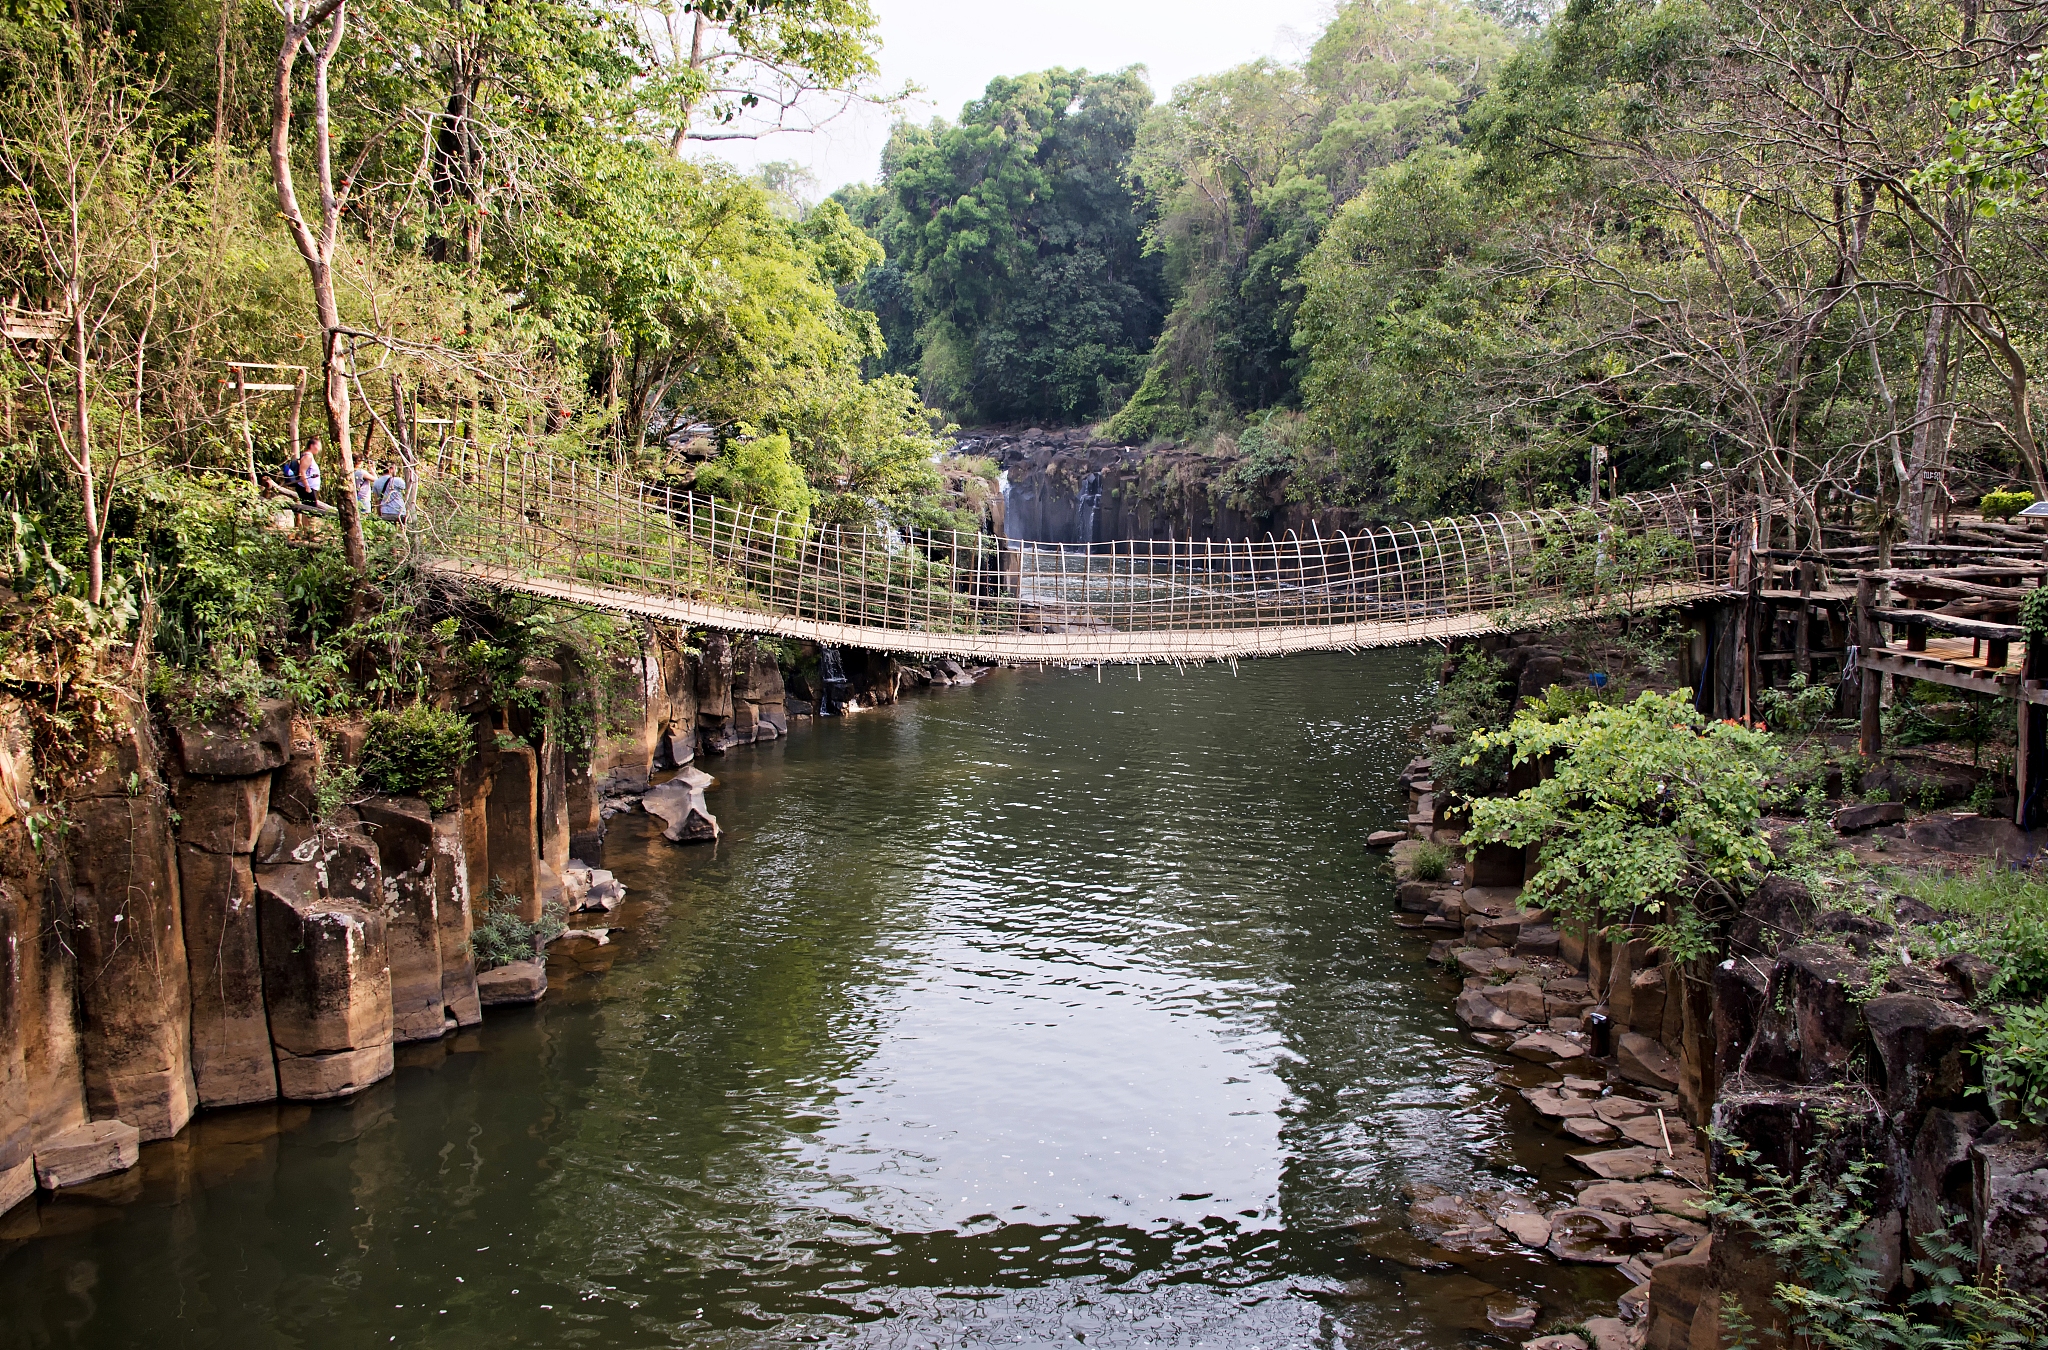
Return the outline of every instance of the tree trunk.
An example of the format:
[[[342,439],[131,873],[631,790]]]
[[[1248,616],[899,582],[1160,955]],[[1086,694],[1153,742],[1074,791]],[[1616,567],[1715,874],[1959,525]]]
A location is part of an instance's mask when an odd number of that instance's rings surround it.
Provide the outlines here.
[[[346,19],[345,0],[320,0],[288,21],[276,69],[270,149],[271,169],[281,214],[307,267],[322,336],[322,366],[326,407],[341,489],[336,495],[346,564],[359,575],[367,571],[367,552],[353,484],[355,465],[350,430],[350,411],[332,266],[343,202],[334,189],[330,140],[329,69],[343,37]],[[291,80],[299,48],[312,32],[331,19],[326,39],[315,53],[315,150],[322,222],[317,237],[306,221],[298,203],[290,156]]]

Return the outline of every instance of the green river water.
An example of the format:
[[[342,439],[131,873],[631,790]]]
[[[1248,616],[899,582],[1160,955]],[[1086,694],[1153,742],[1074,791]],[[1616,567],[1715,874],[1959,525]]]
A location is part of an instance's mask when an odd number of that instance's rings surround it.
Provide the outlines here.
[[[561,968],[542,1006],[492,1013],[480,1031],[402,1051],[396,1077],[346,1103],[210,1113],[101,1189],[18,1210],[0,1225],[0,1347],[727,1347],[819,1342],[853,1346],[1439,1346],[1519,1344],[1482,1317],[1491,1289],[1536,1297],[1549,1319],[1610,1310],[1620,1283],[1605,1272],[1509,1257],[1420,1269],[1401,1231],[1412,1187],[1557,1186],[1561,1156],[1499,1080],[1504,1061],[1463,1039],[1448,1012],[1453,985],[1391,921],[1391,877],[1363,836],[1404,814],[1389,790],[1422,714],[1419,660],[1400,651],[1187,670],[1018,671],[834,721],[710,762],[725,840],[714,848],[667,845],[639,814],[615,818],[606,857],[631,894],[593,968]]]

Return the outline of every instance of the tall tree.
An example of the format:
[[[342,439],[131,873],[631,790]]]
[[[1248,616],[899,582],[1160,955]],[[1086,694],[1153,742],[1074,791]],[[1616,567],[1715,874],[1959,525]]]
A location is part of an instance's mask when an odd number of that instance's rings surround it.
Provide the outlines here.
[[[917,370],[924,397],[965,418],[1069,422],[1105,411],[1129,393],[1163,311],[1160,270],[1142,249],[1145,216],[1123,172],[1151,93],[1136,69],[1105,75],[1052,70],[991,81],[983,97],[966,105],[958,125],[898,126],[885,153],[883,192],[865,206],[889,259],[866,299],[900,324],[905,290],[915,327],[907,342],[891,342],[891,367]]]

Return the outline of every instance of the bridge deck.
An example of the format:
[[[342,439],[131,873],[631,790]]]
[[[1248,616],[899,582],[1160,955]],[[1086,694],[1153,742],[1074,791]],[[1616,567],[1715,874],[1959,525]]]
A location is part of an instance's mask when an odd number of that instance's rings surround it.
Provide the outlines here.
[[[1506,514],[1378,527],[1360,534],[1237,541],[1138,540],[1091,546],[1023,544],[976,532],[910,533],[815,524],[627,479],[602,466],[537,455],[481,455],[458,447],[430,468],[410,535],[423,566],[450,579],[674,623],[910,654],[1061,663],[1190,662],[1403,644],[1684,603],[1721,593],[1734,530],[1748,521],[1704,486],[1623,500],[1601,508]]]

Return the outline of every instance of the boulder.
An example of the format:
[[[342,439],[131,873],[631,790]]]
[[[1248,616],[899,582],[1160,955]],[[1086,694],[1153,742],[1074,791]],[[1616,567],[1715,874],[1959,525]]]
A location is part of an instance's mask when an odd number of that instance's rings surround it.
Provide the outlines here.
[[[1690,1252],[1660,1262],[1651,1273],[1646,1327],[1644,1343],[1645,1350],[1688,1350],[1694,1318],[1709,1289],[1711,1241],[1698,1243]]]
[[[1516,955],[1524,957],[1555,958],[1561,955],[1561,935],[1557,928],[1547,923],[1524,923],[1519,926],[1513,949]]]
[[[2000,974],[1998,966],[1976,953],[1960,952],[1940,958],[1935,967],[1956,987],[1965,1002],[1976,1003],[1994,983]]]
[[[321,892],[316,864],[294,864],[255,870],[265,989],[281,1095],[290,1100],[317,1100],[351,1094],[390,1074],[393,1063],[393,1022],[383,913]]]
[[[118,1119],[100,1119],[81,1124],[51,1137],[35,1150],[34,1165],[37,1182],[43,1189],[52,1191],[127,1170],[138,1162],[140,1135],[136,1127]]]
[[[1730,931],[1730,944],[1734,953],[1770,958],[1787,942],[1796,942],[1808,932],[1819,909],[1802,883],[1787,877],[1772,875],[1765,879],[1744,905]]]
[[[1928,1111],[1913,1142],[1908,1189],[1907,1235],[1915,1241],[1931,1233],[1945,1232],[1949,1212],[1969,1212],[1972,1200],[1972,1144],[1991,1124],[1981,1113],[1936,1109]]]
[[[1660,1037],[1665,1017],[1667,997],[1667,975],[1665,966],[1656,965],[1636,970],[1630,976],[1630,991],[1628,1025],[1638,1032],[1653,1039]]]
[[[710,781],[708,775],[694,775],[684,770],[667,782],[649,790],[642,798],[643,809],[664,823],[664,837],[676,842],[716,842],[721,831],[705,801],[702,783],[693,780],[700,777],[705,784]]]
[[[1540,696],[1549,688],[1564,679],[1564,662],[1560,656],[1551,654],[1537,654],[1530,657],[1522,669],[1518,683],[1518,692],[1524,698]]]
[[[1920,847],[2017,862],[2033,857],[2038,846],[2010,820],[1980,816],[1968,813],[1930,815],[1910,823],[1905,830],[1907,840]]]
[[[1868,974],[1863,965],[1839,950],[1818,943],[1789,948],[1781,952],[1773,977],[1774,1001],[1789,996],[1796,1026],[1801,1079],[1809,1084],[1833,1083],[1843,1078],[1862,1033],[1862,1017],[1854,995]]]
[[[1620,1138],[1620,1131],[1612,1124],[1593,1116],[1589,1115],[1565,1120],[1561,1128],[1565,1134],[1580,1142],[1597,1144],[1610,1143]]]
[[[1963,1009],[1931,998],[1912,994],[1885,994],[1864,1004],[1861,1015],[1882,1071],[1882,1099],[1887,1110],[1908,1132],[1917,1128],[1921,1113],[1936,1102],[1960,1097],[1967,1088],[1969,1052],[1990,1029],[1990,1022]]]
[[[256,848],[259,833],[269,813],[271,777],[267,774],[254,777],[228,779],[182,778],[173,796],[179,815],[177,834],[180,845],[218,854],[249,854]]]
[[[1506,984],[1487,987],[1481,991],[1487,999],[1523,1021],[1536,1022],[1545,1020],[1547,1016],[1545,995],[1541,987],[1527,977],[1520,977]]]
[[[1618,1265],[1631,1253],[1620,1248],[1628,1237],[1629,1227],[1625,1219],[1606,1211],[1578,1206],[1571,1206],[1554,1212],[1549,1219],[1552,1235],[1547,1245],[1551,1254],[1560,1260],[1572,1263]]]
[[[476,1026],[482,1018],[473,951],[470,944],[474,923],[467,845],[469,812],[451,811],[433,817],[433,853],[431,869],[436,919],[443,1015],[460,1027]]]
[[[1676,1090],[1681,1072],[1678,1063],[1659,1042],[1635,1032],[1625,1032],[1617,1039],[1617,1065],[1623,1077],[1642,1085],[1667,1090]]]
[[[1597,1317],[1587,1319],[1584,1325],[1592,1340],[1592,1350],[1636,1350],[1627,1325],[1618,1317]]]
[[[1509,1052],[1516,1057],[1540,1063],[1556,1063],[1581,1057],[1586,1053],[1584,1047],[1564,1036],[1547,1031],[1516,1038]]]
[[[273,776],[270,800],[270,808],[288,822],[307,825],[318,813],[318,785],[322,774],[326,751],[318,732],[310,722],[303,719],[293,719],[287,741],[289,757]]]
[[[1519,888],[1524,878],[1524,853],[1521,848],[1499,843],[1488,843],[1480,846],[1472,853],[1466,874],[1472,886],[1484,888]]]
[[[358,813],[375,842],[383,878],[385,931],[389,965],[394,1041],[402,1043],[439,1038],[448,1028],[444,1011],[441,938],[434,870],[436,834],[432,813],[423,801],[412,798],[371,798],[357,805]]]
[[[1656,1173],[1663,1161],[1662,1151],[1639,1147],[1629,1147],[1586,1153],[1573,1153],[1569,1155],[1574,1161],[1595,1175],[1608,1180],[1623,1181],[1635,1181]]]
[[[24,1158],[20,1163],[0,1169],[0,1218],[4,1216],[17,1205],[33,1196],[38,1187],[33,1158]]]
[[[487,1007],[536,1003],[544,996],[547,986],[544,962],[536,960],[512,963],[485,971],[477,976],[477,986],[482,1005]]]
[[[181,842],[179,849],[183,928],[191,998],[191,1049],[193,1076],[200,1106],[221,1107],[268,1101],[277,1097],[277,1080],[264,992],[256,890],[248,856],[207,851]]]
[[[1440,883],[1418,880],[1407,880],[1399,883],[1396,889],[1396,906],[1400,911],[1408,913],[1428,913],[1436,903],[1436,895]]]
[[[1463,1025],[1473,1030],[1509,1031],[1521,1029],[1526,1024],[1487,997],[1485,990],[1472,989],[1461,992],[1454,1004],[1454,1012]]]
[[[1577,1334],[1565,1333],[1543,1336],[1524,1343],[1523,1350],[1588,1350],[1588,1343]]]
[[[1367,834],[1366,847],[1374,849],[1390,848],[1410,837],[1405,830],[1378,830]]]
[[[1831,818],[1831,824],[1838,833],[1851,834],[1871,829],[1878,826],[1902,823],[1906,817],[1905,805],[1897,802],[1881,801],[1847,805],[1837,810]]]
[[[1970,1148],[1974,1196],[1973,1219],[1980,1279],[1988,1278],[1992,1269],[2002,1270],[2010,1291],[2036,1298],[2048,1295],[2048,1139],[2023,1139],[2005,1126],[1986,1131]]]
[[[173,725],[172,732],[186,774],[226,778],[245,778],[268,773],[283,766],[290,757],[292,705],[284,700],[261,700],[254,719]]]

